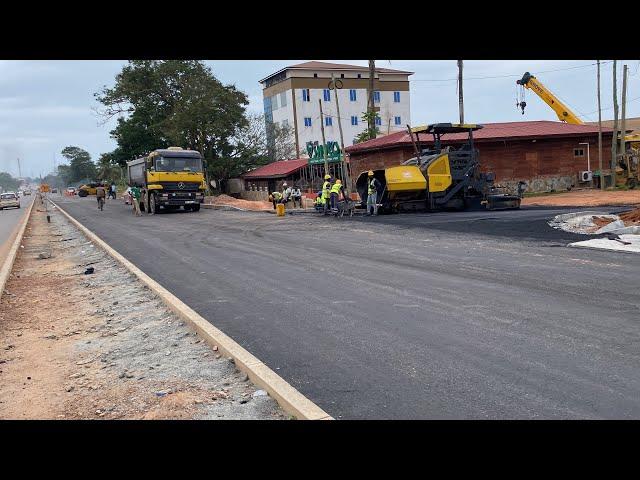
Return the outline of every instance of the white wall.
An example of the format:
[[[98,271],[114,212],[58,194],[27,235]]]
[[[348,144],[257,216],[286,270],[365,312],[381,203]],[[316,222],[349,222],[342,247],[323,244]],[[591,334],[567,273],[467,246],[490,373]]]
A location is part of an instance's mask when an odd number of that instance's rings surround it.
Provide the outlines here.
[[[325,116],[332,116],[332,126],[325,126],[325,138],[327,142],[332,141],[340,142],[340,136],[334,96],[337,90],[330,91],[331,98],[329,102],[324,102],[323,89],[309,89],[310,95],[310,101],[303,101],[302,89],[295,89],[298,135],[300,148],[304,152],[306,148],[306,142],[313,141],[323,142],[320,123],[320,111],[318,99],[322,100],[323,112]],[[362,121],[362,116],[367,107],[367,89],[356,89],[356,101],[350,101],[350,91],[347,87],[338,91],[345,147],[351,145],[355,137],[366,129],[366,123]],[[394,102],[393,91],[380,91],[380,102],[375,104],[380,110],[381,123],[378,127],[382,135],[399,131],[405,130],[407,124],[411,124],[409,91],[400,91],[400,103]],[[281,106],[280,94],[277,94],[278,100],[278,108],[272,111],[273,121],[281,125],[285,118],[291,127],[295,127],[291,90],[286,90],[287,103],[285,107]],[[304,117],[311,117],[312,127],[305,127]],[[351,125],[351,116],[357,116],[359,125]],[[395,125],[394,117],[401,116],[401,125]],[[391,122],[389,129],[389,118]]]

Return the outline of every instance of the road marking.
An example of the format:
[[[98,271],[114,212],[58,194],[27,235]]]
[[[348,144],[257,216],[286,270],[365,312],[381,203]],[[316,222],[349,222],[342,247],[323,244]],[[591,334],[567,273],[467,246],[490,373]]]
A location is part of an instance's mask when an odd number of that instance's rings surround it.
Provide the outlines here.
[[[393,304],[393,307],[412,308],[421,308],[421,306],[416,304]]]

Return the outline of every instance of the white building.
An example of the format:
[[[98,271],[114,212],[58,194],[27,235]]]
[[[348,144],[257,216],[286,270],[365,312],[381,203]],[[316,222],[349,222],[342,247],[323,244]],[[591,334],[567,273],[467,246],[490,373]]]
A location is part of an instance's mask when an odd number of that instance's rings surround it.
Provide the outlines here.
[[[369,80],[369,71],[368,67],[312,61],[284,68],[259,81],[263,86],[264,110],[266,123],[275,122],[293,127],[297,151],[305,155],[307,142],[317,142],[322,145],[319,99],[325,118],[325,136],[327,143],[334,141],[340,143],[340,136],[334,96],[338,91],[338,95],[345,147],[354,143],[355,137],[367,128],[366,121],[362,120],[363,113],[367,111],[367,92]],[[380,118],[376,122],[381,136],[406,129],[406,125],[410,123],[409,77],[413,72],[402,71],[376,67],[376,74],[374,80],[374,102]],[[342,83],[342,88],[338,90],[328,88],[332,75]]]

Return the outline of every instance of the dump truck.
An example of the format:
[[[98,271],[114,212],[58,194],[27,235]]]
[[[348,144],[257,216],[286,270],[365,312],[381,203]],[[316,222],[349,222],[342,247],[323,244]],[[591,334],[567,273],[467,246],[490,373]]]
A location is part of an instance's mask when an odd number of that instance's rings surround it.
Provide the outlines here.
[[[505,189],[494,184],[495,176],[492,172],[484,173],[480,171],[479,153],[473,142],[473,132],[483,128],[482,125],[439,123],[424,127],[408,128],[413,143],[416,156],[402,163],[401,165],[373,171],[375,176],[382,184],[382,193],[378,195],[379,211],[387,213],[424,210],[461,210],[473,208],[485,208],[491,210],[519,208],[525,187],[523,181],[518,185],[517,192],[509,192]],[[442,146],[443,135],[466,133],[466,142],[460,147]],[[366,200],[368,184],[367,172],[362,172],[357,179],[356,187],[361,199]],[[433,136],[433,144],[422,149],[419,134],[427,134]]]
[[[131,186],[136,186],[141,189],[140,208],[148,213],[159,213],[161,209],[166,210],[173,210],[183,208],[184,210],[199,211],[201,205],[204,201],[204,193],[206,189],[202,157],[199,152],[178,147],[153,150],[149,155],[127,162],[128,181]]]

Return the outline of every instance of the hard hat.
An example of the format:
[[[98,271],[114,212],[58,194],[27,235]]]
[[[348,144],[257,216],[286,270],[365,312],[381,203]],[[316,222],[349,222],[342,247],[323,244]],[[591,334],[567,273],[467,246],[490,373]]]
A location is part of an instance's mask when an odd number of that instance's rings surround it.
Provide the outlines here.
[[[337,179],[336,182],[336,184],[341,184],[342,183],[340,179]]]
[[[283,186],[287,186],[287,183],[285,182],[284,181]]]
[[[327,175],[324,176],[324,179],[327,180],[331,178],[331,176],[327,174]]]
[[[371,170],[369,171],[368,172],[368,176],[373,176],[374,174],[375,173]]]

